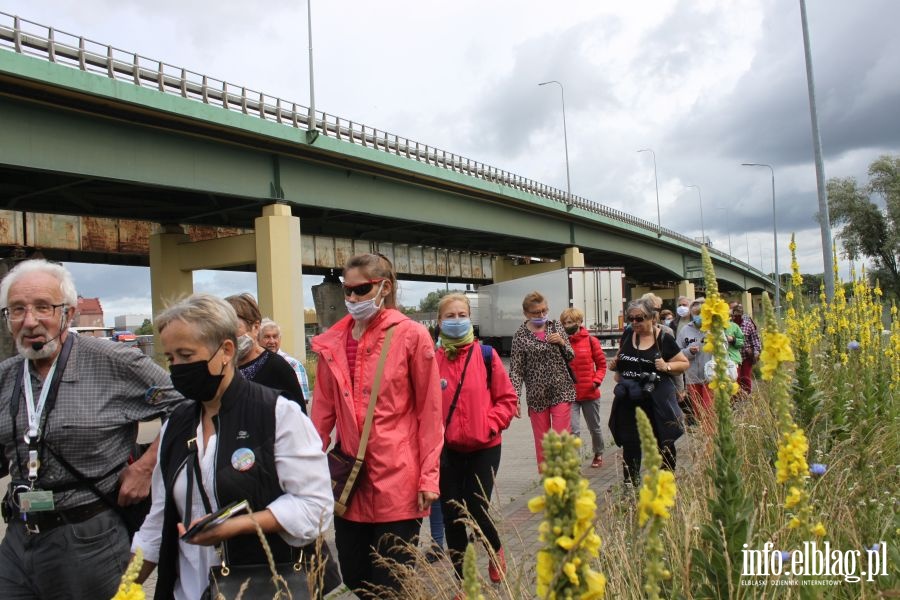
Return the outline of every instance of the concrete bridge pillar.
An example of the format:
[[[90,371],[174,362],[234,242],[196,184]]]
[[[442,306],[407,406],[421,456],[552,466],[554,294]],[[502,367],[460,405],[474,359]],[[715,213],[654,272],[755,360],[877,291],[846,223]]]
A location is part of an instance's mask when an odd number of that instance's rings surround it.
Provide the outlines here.
[[[636,300],[641,298],[645,294],[651,292],[651,288],[648,286],[642,286],[636,285],[631,288],[630,292],[630,296],[629,300]]]
[[[678,283],[675,292],[675,300],[679,296],[684,296],[692,299],[695,298],[695,289],[694,284],[687,280],[683,280]]]
[[[750,316],[755,319],[754,310],[754,298],[752,294],[748,291],[743,291],[740,295],[739,301],[742,305],[744,309],[744,313]]]
[[[270,317],[280,325],[282,333],[282,347],[284,351],[301,361],[305,361],[305,327],[301,253],[300,220],[292,215],[290,206],[283,204],[273,204],[263,208],[263,215],[255,219],[255,234],[258,301],[262,314]]]
[[[579,248],[575,246],[569,246],[565,251],[561,259],[561,267],[570,268],[568,267],[581,268],[585,267],[584,255],[581,253]]]
[[[152,310],[154,317],[169,304],[193,293],[193,271],[181,269],[179,254],[179,245],[190,241],[180,225],[168,224],[162,226],[159,232],[151,234],[149,238],[149,252]],[[154,358],[160,365],[164,363],[161,345],[158,338],[158,333],[154,330]]]
[[[514,265],[510,259],[500,256],[494,258],[493,265],[493,282],[496,283],[570,267],[580,268],[585,266],[584,256],[577,247],[572,246],[567,248],[558,261],[533,263]]]

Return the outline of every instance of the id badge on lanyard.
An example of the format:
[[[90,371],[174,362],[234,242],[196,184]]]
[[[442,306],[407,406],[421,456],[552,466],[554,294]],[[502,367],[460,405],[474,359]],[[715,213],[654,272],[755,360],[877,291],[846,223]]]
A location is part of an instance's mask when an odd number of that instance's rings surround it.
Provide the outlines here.
[[[38,446],[41,437],[40,424],[57,365],[55,360],[44,381],[37,404],[35,404],[31,381],[27,359],[23,366],[23,385],[26,403],[28,427],[23,440],[28,446],[27,477],[29,484],[28,491],[20,491],[18,499],[21,513],[30,513],[54,510],[53,491],[35,489],[35,483],[38,478],[38,471],[41,465]]]

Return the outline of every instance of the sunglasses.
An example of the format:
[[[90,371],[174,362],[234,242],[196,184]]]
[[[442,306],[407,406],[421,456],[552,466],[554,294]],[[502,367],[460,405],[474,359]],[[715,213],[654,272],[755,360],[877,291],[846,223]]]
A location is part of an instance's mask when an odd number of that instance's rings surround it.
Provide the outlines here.
[[[378,280],[373,280],[354,286],[343,285],[344,296],[349,297],[354,294],[357,296],[363,296],[369,293],[373,288],[375,284],[384,281],[383,279],[376,279]]]
[[[627,318],[628,322],[641,323],[645,321],[645,317],[641,316],[633,316],[629,315]]]

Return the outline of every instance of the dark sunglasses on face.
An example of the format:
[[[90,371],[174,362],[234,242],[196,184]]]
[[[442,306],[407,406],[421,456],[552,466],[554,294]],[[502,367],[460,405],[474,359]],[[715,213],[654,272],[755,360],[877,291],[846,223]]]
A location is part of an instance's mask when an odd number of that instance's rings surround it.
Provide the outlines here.
[[[378,283],[385,280],[378,279],[380,280],[373,280],[354,286],[343,285],[344,296],[349,297],[354,294],[357,296],[363,296],[369,293],[377,282]]]
[[[633,316],[629,315],[626,319],[630,322],[640,323],[644,322],[645,318],[646,317],[640,316]]]

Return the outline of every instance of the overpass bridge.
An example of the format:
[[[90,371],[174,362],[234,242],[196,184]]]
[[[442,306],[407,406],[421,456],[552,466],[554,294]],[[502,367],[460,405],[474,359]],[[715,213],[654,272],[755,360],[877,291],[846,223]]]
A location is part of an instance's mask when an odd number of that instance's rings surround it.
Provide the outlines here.
[[[258,292],[262,307],[281,321],[302,323],[302,306],[278,306],[277,296],[300,297],[296,269],[311,273],[325,265],[300,265],[304,239],[351,240],[415,255],[419,248],[435,250],[435,257],[491,255],[490,278],[516,276],[508,257],[579,258],[591,266],[623,266],[631,282],[644,288],[664,286],[687,290],[692,280],[700,279],[699,243],[676,232],[510,172],[322,111],[313,116],[301,105],[5,14],[0,12],[0,125],[7,143],[0,145],[0,211],[19,252],[38,236],[26,226],[41,214],[103,220],[107,227],[131,220],[155,224],[146,231],[148,254],[45,247],[45,256],[127,264],[151,264],[154,304],[164,296],[191,290],[193,268],[252,268],[276,282]],[[766,274],[715,249],[710,249],[722,290],[758,292],[772,285]],[[185,233],[185,226],[211,228],[215,233],[198,242]],[[449,258],[442,274],[420,276],[444,280],[449,274]],[[218,237],[248,229],[254,234]]]

